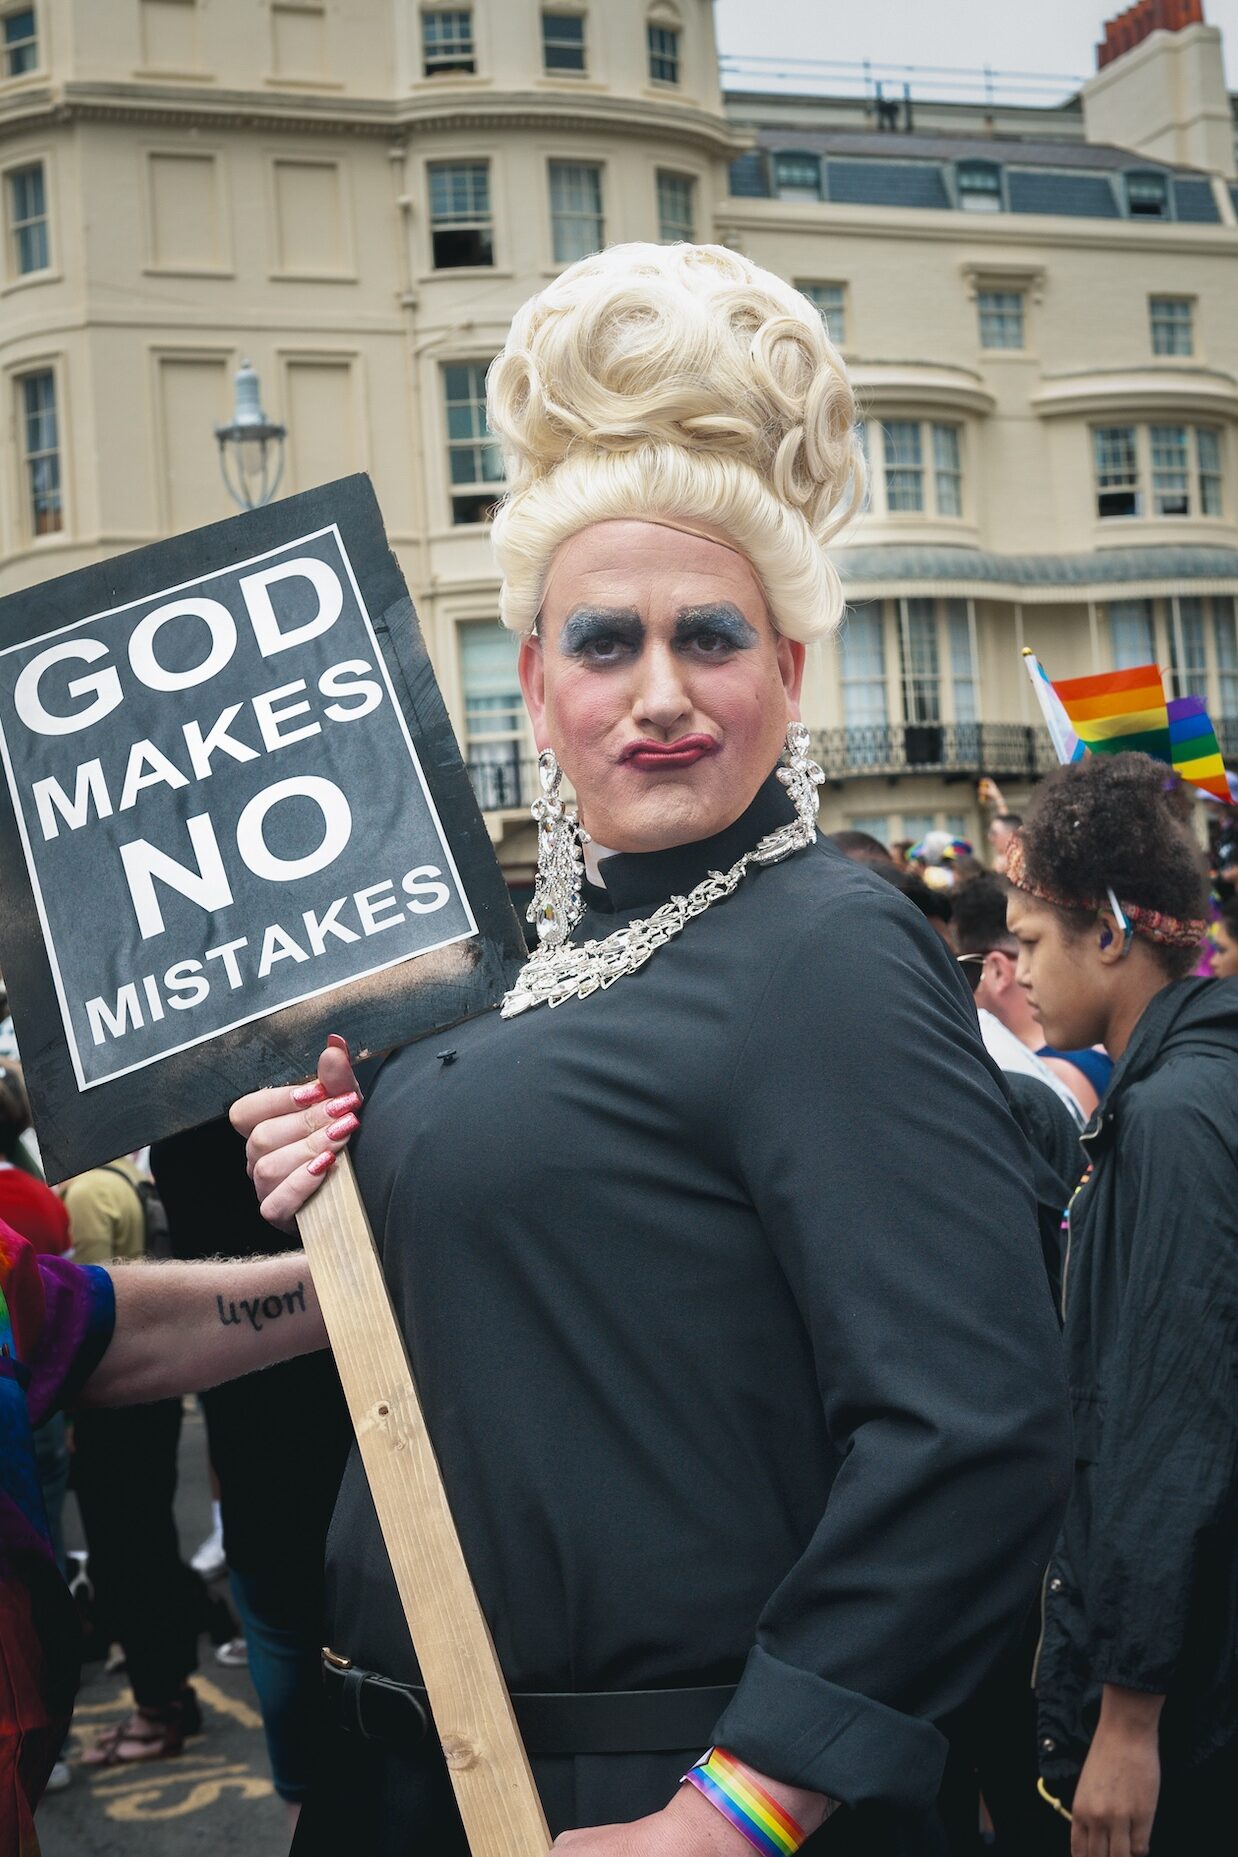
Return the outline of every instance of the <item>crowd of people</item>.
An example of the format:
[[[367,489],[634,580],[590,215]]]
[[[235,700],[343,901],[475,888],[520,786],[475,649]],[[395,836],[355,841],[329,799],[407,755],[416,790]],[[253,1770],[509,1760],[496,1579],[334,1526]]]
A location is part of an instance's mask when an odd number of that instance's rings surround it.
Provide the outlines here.
[[[184,1403],[181,1395],[136,1404],[97,1406],[82,1402],[50,1414],[34,1431],[38,1481],[52,1558],[63,1579],[71,1577],[87,1652],[126,1674],[135,1706],[120,1722],[76,1749],[73,1762],[88,1770],[169,1758],[204,1727],[192,1682],[204,1638],[222,1662],[247,1662],[262,1710],[273,1783],[294,1824],[319,1752],[322,1720],[319,1677],[324,1539],[352,1434],[331,1357],[322,1352],[201,1393],[213,1487],[219,1489],[219,1555],[210,1539],[188,1561],[183,1555],[175,1509]],[[230,1253],[268,1255],[281,1238],[262,1220],[247,1177],[243,1143],[225,1119],[162,1141],[152,1149],[76,1175],[55,1192],[43,1181],[20,1063],[15,1055],[0,1064],[0,1219],[37,1254],[91,1267],[217,1255],[223,1230]],[[70,1490],[76,1502],[84,1553],[69,1563],[64,1516]],[[226,1572],[234,1610],[202,1577]],[[70,1764],[57,1760],[50,1789],[70,1783]]]
[[[91,1566],[132,1680],[135,1710],[81,1757],[103,1766],[174,1757],[199,1726],[192,1684],[199,1620],[169,1519],[182,1396],[203,1393],[229,1569],[296,1857],[464,1857],[467,1846],[304,1258],[293,1250],[296,1215],[349,1147],[465,1551],[557,1848],[581,1857],[738,1857],[756,1851],[966,1857],[991,1843],[1005,1856],[1170,1857],[1211,1848],[1238,1746],[1238,1018],[1235,819],[1218,813],[1207,868],[1189,791],[1146,755],[1090,756],[1039,783],[1020,818],[987,783],[987,860],[945,832],[908,846],[815,830],[821,776],[797,713],[807,646],[838,622],[842,595],[828,545],[863,487],[850,384],[815,310],[788,285],[721,247],[623,247],[577,263],[520,312],[488,386],[511,489],[493,529],[542,774],[535,948],[500,1009],[354,1070],[342,1035],[328,1040],[316,1078],[244,1097],[225,1122],[157,1144],[150,1166],[167,1218],[162,1260],[119,1262],[154,1246],[150,1193],[133,1165],[98,1169],[55,1194],[32,1177],[19,1064],[0,1075],[0,1465],[2,1834],[23,1854],[72,1710],[74,1623],[54,1528],[64,1437],[35,1461],[50,1420],[68,1413]],[[289,1319],[258,1325],[236,1312],[274,1296]]]

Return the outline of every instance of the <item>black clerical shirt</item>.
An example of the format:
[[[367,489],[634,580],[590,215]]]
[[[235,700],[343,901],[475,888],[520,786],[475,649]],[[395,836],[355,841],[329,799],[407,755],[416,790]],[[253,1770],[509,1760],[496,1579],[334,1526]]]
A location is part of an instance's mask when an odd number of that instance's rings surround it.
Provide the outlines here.
[[[943,1742],[932,1724],[964,1699],[1022,1619],[1055,1535],[1071,1468],[1059,1340],[1041,1262],[1027,1156],[956,967],[916,909],[887,885],[820,842],[777,865],[749,871],[738,888],[612,989],[503,1022],[495,1012],[399,1052],[383,1067],[363,1112],[355,1162],[472,1575],[511,1689],[591,1690],[739,1681],[715,1737],[757,1769],[844,1800],[926,1804],[935,1795]],[[329,1643],[367,1668],[407,1681],[417,1673],[362,1468],[353,1452],[329,1540]],[[744,815],[718,837],[666,852],[609,857],[574,940],[602,936],[731,864],[791,812],[772,778]]]

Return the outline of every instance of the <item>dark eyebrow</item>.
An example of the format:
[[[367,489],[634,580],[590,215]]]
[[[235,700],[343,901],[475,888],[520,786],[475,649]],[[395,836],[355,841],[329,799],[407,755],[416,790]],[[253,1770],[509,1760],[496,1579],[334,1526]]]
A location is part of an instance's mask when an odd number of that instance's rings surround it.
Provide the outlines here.
[[[578,606],[568,615],[561,629],[558,642],[560,651],[574,655],[596,638],[603,636],[622,639],[626,643],[640,645],[644,635],[644,625],[638,612],[632,608],[609,608]]]
[[[758,634],[738,608],[728,602],[717,602],[681,609],[676,616],[675,637],[677,642],[686,642],[704,630],[722,634],[735,648],[748,648],[757,642]]]

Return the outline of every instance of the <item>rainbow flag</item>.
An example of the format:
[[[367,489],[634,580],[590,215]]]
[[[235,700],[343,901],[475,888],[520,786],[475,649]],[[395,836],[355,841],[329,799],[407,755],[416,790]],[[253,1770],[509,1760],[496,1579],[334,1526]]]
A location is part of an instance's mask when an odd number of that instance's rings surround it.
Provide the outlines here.
[[[1217,738],[1202,698],[1190,695],[1169,701],[1168,715],[1172,765],[1181,779],[1228,803],[1230,790]]]
[[[1238,805],[1238,777],[1226,771],[1216,735],[1202,698],[1189,695],[1166,702],[1161,671],[1154,665],[1053,683],[1032,650],[1024,648],[1023,660],[1060,762],[1073,762],[1087,753],[1145,752],[1169,764],[1180,778],[1214,801]]]
[[[1075,733],[1086,748],[1095,753],[1143,752],[1172,764],[1170,722],[1161,673],[1155,663],[1139,667],[1057,682],[1052,686]]]

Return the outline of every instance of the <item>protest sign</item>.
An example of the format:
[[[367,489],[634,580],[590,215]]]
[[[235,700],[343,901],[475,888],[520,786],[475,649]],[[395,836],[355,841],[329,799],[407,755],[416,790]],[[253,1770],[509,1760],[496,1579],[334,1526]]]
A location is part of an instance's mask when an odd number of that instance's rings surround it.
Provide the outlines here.
[[[344,1031],[356,1055],[387,1049],[496,1004],[524,958],[524,943],[367,478],[355,477],[40,586],[0,602],[0,951],[44,1163],[53,1181],[222,1113],[238,1094],[313,1071],[328,1031]],[[550,1839],[490,1636],[470,1583],[356,1181],[346,1156],[301,1219],[306,1251],[474,1857],[540,1857]]]
[[[385,1049],[494,1004],[523,955],[523,942],[367,478],[360,475],[32,588],[0,602],[0,741],[6,805],[0,806],[0,953],[45,1164],[53,1180],[219,1114],[244,1090],[311,1072],[327,1030],[345,1031],[356,1051]]]

